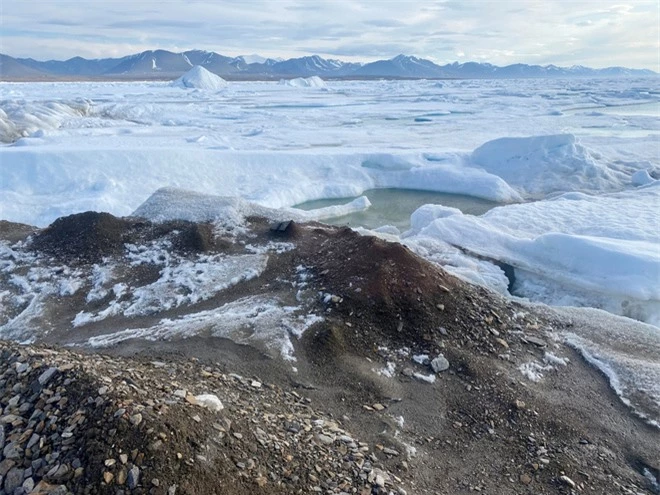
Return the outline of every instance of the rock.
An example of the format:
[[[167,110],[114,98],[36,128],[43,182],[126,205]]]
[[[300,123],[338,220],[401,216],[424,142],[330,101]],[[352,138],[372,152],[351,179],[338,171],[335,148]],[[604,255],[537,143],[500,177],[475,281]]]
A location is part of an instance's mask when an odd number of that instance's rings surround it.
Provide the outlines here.
[[[6,459],[18,459],[22,458],[23,454],[23,450],[17,442],[10,442],[5,446],[3,450],[3,454]]]
[[[261,382],[254,380],[251,382],[251,386],[255,388],[261,388],[262,386]]]
[[[126,482],[128,473],[125,467],[121,467],[117,473],[116,480],[116,484],[120,485],[124,485]]]
[[[385,409],[385,406],[379,403],[376,403],[372,405],[373,409],[377,411],[381,411]]]
[[[334,440],[329,436],[324,434],[319,434],[317,437],[320,442],[326,445],[330,445],[333,444]]]
[[[126,454],[120,454],[119,458],[121,463],[125,465],[128,461],[128,455]]]
[[[111,484],[113,479],[114,479],[114,475],[110,472],[107,471],[103,473],[103,479],[106,484]]]
[[[34,489],[35,483],[33,477],[29,477],[23,481],[22,487],[25,492],[26,493],[30,493]]]
[[[547,346],[547,343],[543,340],[539,338],[531,336],[524,336],[524,340],[539,347],[543,347]]]
[[[501,338],[496,338],[495,340],[498,344],[504,348],[508,349],[509,347],[508,343],[503,339]]]
[[[1,452],[4,448],[5,444],[5,436],[4,425],[0,425],[0,450]]]
[[[449,368],[449,363],[447,359],[441,354],[431,361],[431,367],[435,373],[439,373],[445,371]]]
[[[68,491],[65,485],[52,485],[42,480],[34,488],[30,495],[67,495]]]
[[[143,418],[142,414],[138,413],[137,413],[129,418],[132,425],[137,426],[142,422]]]
[[[24,470],[17,467],[13,467],[6,475],[4,481],[4,488],[5,492],[9,494],[13,493],[16,489],[22,485],[24,478]]]
[[[224,407],[218,396],[211,394],[203,394],[195,397],[197,404],[201,406],[209,409],[215,412],[223,411]]]
[[[576,483],[570,478],[567,476],[563,475],[559,477],[559,480],[564,484],[570,487],[570,488],[574,488],[576,487]]]
[[[522,474],[519,479],[520,479],[520,482],[525,485],[529,485],[532,481],[532,477],[527,474]]]
[[[40,385],[45,386],[50,380],[58,371],[59,370],[55,367],[50,367],[45,371],[38,377],[38,381]]]
[[[136,488],[137,487],[139,483],[140,474],[140,470],[136,465],[129,470],[127,480],[128,487],[132,490]]]
[[[70,472],[69,467],[65,464],[59,464],[52,468],[46,475],[46,479],[55,483],[60,484],[65,482],[69,478]]]

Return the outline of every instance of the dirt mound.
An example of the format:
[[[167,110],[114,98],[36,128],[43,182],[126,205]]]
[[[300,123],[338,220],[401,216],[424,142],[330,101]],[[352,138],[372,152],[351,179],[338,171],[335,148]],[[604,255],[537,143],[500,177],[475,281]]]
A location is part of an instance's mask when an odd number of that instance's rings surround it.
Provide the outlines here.
[[[185,253],[194,253],[205,252],[227,245],[220,239],[215,239],[211,224],[200,224],[184,221],[173,221],[162,223],[154,223],[145,220],[130,218],[119,218],[107,213],[90,212],[92,211],[59,218],[48,227],[33,236],[31,245],[32,249],[65,261],[98,262],[104,257],[120,254],[127,243],[144,243],[155,240],[169,239],[173,250]]]
[[[102,257],[118,253],[123,249],[123,235],[129,229],[131,224],[110,214],[91,211],[59,218],[48,227],[33,237],[32,246],[35,250],[64,259],[76,259],[88,261],[99,261]]]
[[[11,222],[4,220],[0,220],[0,240],[4,240],[12,243],[24,240],[28,236],[38,230],[37,228],[29,225]]]

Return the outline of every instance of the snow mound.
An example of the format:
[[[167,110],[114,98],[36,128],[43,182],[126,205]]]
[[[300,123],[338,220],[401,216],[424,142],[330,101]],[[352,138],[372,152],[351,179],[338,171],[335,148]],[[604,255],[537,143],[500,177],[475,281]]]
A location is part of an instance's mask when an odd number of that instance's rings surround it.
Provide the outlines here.
[[[567,134],[517,138],[501,138],[487,142],[473,151],[471,155],[471,164],[501,178],[524,195],[542,197],[556,191],[611,191],[620,187],[624,179],[616,176],[614,172],[596,160],[590,151],[576,141],[575,135]]]
[[[292,87],[310,88],[323,88],[327,87],[324,80],[317,76],[314,76],[306,78],[296,78],[288,80],[282,78],[279,82],[280,85]]]
[[[172,82],[172,86],[187,89],[216,90],[224,88],[227,84],[225,80],[200,66],[195,66],[185,74],[176,80]]]

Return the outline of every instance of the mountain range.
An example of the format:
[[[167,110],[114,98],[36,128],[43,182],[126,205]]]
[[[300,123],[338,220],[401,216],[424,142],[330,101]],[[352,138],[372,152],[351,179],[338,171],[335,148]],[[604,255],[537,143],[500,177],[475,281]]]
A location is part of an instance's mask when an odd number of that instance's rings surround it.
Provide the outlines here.
[[[230,79],[272,79],[317,76],[324,78],[367,79],[372,78],[431,79],[457,78],[461,79],[484,78],[603,77],[647,76],[658,74],[650,70],[615,67],[596,69],[580,66],[565,67],[518,64],[501,67],[486,63],[467,62],[438,65],[429,60],[406,55],[399,55],[391,59],[364,63],[349,63],[332,59],[326,59],[316,55],[285,60],[265,59],[256,55],[231,57],[208,51],[194,50],[178,53],[162,50],[151,50],[120,58],[88,59],[77,57],[62,61],[38,61],[31,58],[16,58],[0,53],[0,80],[33,80],[59,78],[148,79],[170,79],[180,76],[194,66],[199,65],[220,76]]]

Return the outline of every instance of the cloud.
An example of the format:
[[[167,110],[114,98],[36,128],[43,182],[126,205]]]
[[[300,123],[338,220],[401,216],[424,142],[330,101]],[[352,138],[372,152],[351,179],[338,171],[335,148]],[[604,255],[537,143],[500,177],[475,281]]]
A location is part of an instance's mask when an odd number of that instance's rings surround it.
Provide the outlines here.
[[[609,4],[587,0],[512,0],[504,3],[473,0],[419,0],[415,2],[393,2],[385,0],[219,0],[215,2],[187,0],[108,0],[90,5],[76,0],[36,0],[32,2],[7,2],[3,7],[1,50],[11,55],[62,59],[77,55],[113,56],[130,54],[138,47],[173,49],[206,49],[229,55],[256,53],[273,57],[303,56],[312,53],[358,61],[367,61],[406,53],[441,61],[468,60],[486,60],[499,65],[523,62],[569,65],[577,63],[597,67],[620,65],[658,69],[660,19],[656,0],[638,0]]]

